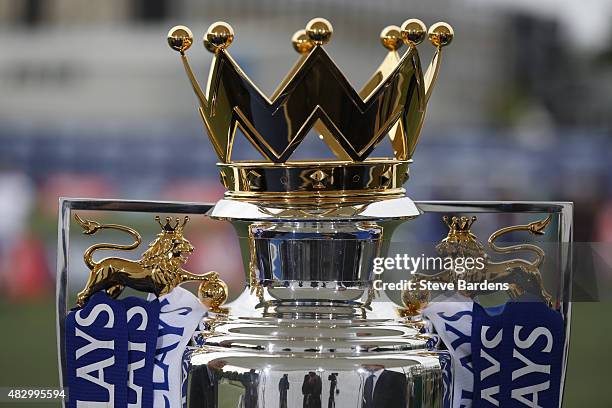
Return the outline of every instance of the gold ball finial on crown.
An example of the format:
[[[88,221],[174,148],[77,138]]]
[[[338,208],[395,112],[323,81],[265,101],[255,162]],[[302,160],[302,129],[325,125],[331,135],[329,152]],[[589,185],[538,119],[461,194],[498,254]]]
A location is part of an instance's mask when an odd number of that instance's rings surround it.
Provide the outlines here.
[[[403,44],[401,28],[395,25],[391,25],[386,27],[381,31],[380,36],[380,40],[383,46],[390,51],[395,51],[399,49]]]
[[[305,31],[307,35],[315,45],[323,45],[328,43],[331,39],[333,32],[333,28],[330,22],[323,18],[314,18],[308,22],[306,26]]]
[[[425,38],[427,34],[427,28],[425,24],[419,19],[414,18],[405,21],[401,27],[401,32],[402,38],[405,43],[410,46],[415,46],[421,43]]]
[[[291,39],[294,49],[300,54],[306,54],[310,52],[314,46],[314,43],[307,34],[305,29],[296,31]]]
[[[170,47],[174,50],[178,52],[183,53],[190,48],[193,43],[193,35],[190,29],[186,26],[178,25],[169,30],[167,37],[167,41]]]
[[[204,45],[207,50],[213,53],[217,52],[219,50],[227,48],[233,42],[234,36],[234,31],[232,27],[227,23],[223,22],[216,22],[210,25],[204,37]]]
[[[450,44],[454,37],[454,32],[452,28],[448,23],[444,22],[439,22],[432,25],[429,30],[428,35],[429,39],[434,46],[439,47],[444,47]]]

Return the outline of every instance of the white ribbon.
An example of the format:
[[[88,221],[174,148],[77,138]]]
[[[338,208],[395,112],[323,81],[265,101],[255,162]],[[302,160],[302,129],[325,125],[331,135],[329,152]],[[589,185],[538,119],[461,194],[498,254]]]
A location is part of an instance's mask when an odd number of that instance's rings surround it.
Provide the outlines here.
[[[161,306],[159,330],[158,334],[154,369],[153,373],[154,393],[154,408],[173,408],[182,406],[182,361],[185,350],[204,314],[206,309],[192,293],[180,287],[176,287],[170,293],[159,298]]]
[[[454,366],[453,385],[453,408],[472,408],[472,399],[474,380],[472,361],[471,341],[473,300],[459,294],[441,295],[437,297],[423,310],[422,314],[433,324],[435,331],[440,337],[450,352]]]

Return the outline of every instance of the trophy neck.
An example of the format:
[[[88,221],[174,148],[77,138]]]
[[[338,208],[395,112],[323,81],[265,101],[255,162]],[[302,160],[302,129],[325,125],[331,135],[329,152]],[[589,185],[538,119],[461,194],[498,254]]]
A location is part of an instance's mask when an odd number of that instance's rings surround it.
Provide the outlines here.
[[[259,293],[260,299],[266,298],[266,304],[274,306],[276,310],[289,311],[299,307],[301,312],[308,310],[336,310],[343,314],[350,309],[361,309],[368,306],[371,300],[369,295],[375,276],[373,272],[374,259],[385,255],[388,241],[392,231],[398,223],[351,220],[319,220],[315,221],[279,221],[233,222],[240,238],[248,284],[255,293]]]
[[[371,222],[309,221],[311,222],[255,223],[249,227],[249,243],[252,254],[251,258],[258,282],[265,286],[282,287],[289,289],[340,290],[344,287],[362,287],[373,279],[372,268],[374,258],[381,256],[383,239],[383,227]]]

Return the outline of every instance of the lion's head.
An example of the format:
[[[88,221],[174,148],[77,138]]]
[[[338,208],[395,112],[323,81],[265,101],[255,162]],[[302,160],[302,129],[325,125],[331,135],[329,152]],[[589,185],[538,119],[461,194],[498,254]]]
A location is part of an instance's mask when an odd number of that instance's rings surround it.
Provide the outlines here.
[[[156,219],[162,228],[162,232],[158,234],[157,238],[149,244],[149,248],[143,253],[141,261],[142,266],[146,268],[151,268],[158,267],[164,271],[173,272],[181,268],[186,262],[189,255],[193,252],[194,248],[192,244],[183,236],[183,228],[189,219],[187,216],[181,224],[177,217],[175,227],[170,225],[170,217],[166,217],[166,224],[162,225],[158,216]]]

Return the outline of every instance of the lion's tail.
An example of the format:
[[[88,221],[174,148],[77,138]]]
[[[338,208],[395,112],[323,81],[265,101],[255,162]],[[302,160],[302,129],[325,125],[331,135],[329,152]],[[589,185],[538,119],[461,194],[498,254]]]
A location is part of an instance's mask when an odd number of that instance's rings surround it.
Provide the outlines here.
[[[531,244],[520,244],[501,247],[493,242],[503,235],[511,232],[520,231],[526,231],[534,235],[543,235],[546,228],[552,219],[551,214],[545,219],[541,220],[525,225],[514,226],[503,228],[493,233],[489,238],[488,243],[492,250],[499,253],[508,253],[522,251],[529,251],[535,254],[535,260],[531,264],[536,267],[540,266],[544,260],[545,254],[543,250],[539,246]]]
[[[98,250],[132,250],[138,247],[142,241],[140,234],[133,229],[125,226],[114,224],[100,224],[97,222],[89,220],[84,220],[75,213],[75,220],[83,229],[83,233],[87,235],[91,235],[102,229],[111,229],[125,232],[132,236],[134,242],[128,245],[107,243],[99,243],[91,246],[84,252],[84,261],[90,270],[93,270],[97,264],[93,259],[93,253]]]

